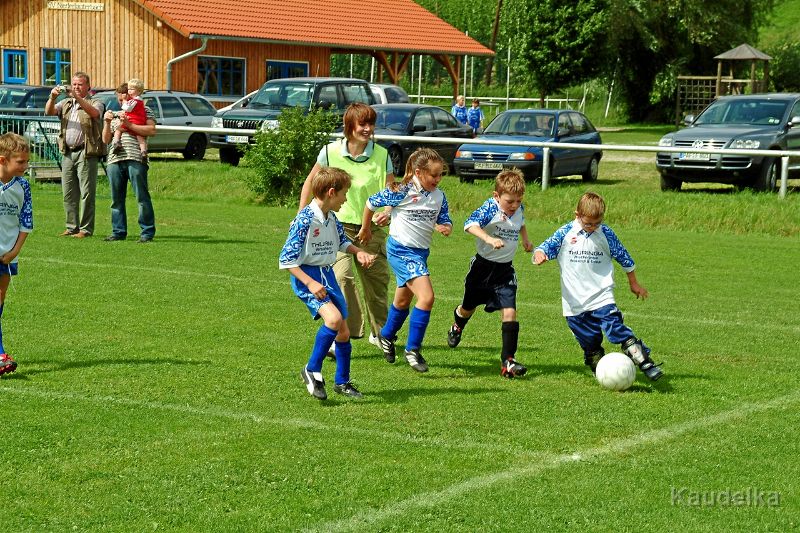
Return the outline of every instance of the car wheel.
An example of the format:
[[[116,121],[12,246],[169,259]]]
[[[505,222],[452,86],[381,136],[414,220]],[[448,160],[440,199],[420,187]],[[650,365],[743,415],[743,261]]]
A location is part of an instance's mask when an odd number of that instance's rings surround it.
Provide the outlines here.
[[[205,135],[198,133],[194,133],[190,137],[185,148],[182,152],[184,158],[188,160],[202,160],[205,154],[207,142]]]
[[[394,146],[389,149],[389,157],[393,167],[394,171],[394,175],[399,178],[402,178],[404,174],[402,150],[398,146]]]
[[[682,185],[682,181],[676,178],[662,174],[660,184],[661,191],[679,191]]]
[[[220,148],[219,152],[220,162],[229,164],[233,166],[238,166],[241,156],[240,152],[236,146],[225,146]]]
[[[753,184],[753,189],[760,191],[770,192],[775,190],[777,183],[778,167],[776,158],[765,158],[762,164],[760,171]]]
[[[586,170],[582,175],[582,180],[585,182],[593,182],[597,181],[599,170],[599,156],[594,156],[591,160]]]

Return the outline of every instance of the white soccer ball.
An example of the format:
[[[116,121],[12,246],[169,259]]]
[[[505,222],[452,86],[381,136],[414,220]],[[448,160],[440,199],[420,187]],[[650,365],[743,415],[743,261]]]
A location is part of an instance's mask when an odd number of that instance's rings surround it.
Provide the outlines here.
[[[596,377],[601,386],[609,390],[619,391],[623,391],[627,389],[633,384],[636,374],[636,368],[633,362],[627,355],[617,352],[613,352],[607,354],[601,358],[596,367]]]

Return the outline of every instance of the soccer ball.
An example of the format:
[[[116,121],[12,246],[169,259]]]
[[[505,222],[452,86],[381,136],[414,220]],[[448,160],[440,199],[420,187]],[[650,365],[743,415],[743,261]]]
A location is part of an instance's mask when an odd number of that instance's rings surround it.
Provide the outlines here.
[[[623,391],[627,389],[633,384],[636,374],[636,368],[633,362],[629,357],[622,353],[616,352],[612,352],[607,354],[601,358],[597,365],[595,374],[597,379],[601,386],[609,390],[619,391]]]

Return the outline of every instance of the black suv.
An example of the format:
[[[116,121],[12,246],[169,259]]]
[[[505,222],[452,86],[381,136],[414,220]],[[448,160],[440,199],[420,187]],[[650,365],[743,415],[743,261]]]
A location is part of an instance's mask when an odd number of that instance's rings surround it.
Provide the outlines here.
[[[245,107],[237,108],[219,112],[212,123],[212,127],[231,129],[254,130],[277,127],[277,119],[284,107],[300,107],[309,111],[316,107],[327,110],[342,116],[347,106],[355,102],[361,102],[371,106],[375,101],[369,85],[365,80],[347,78],[313,77],[275,79],[266,82]],[[238,146],[252,142],[252,136],[242,132],[242,135],[230,134],[210,134],[210,145],[219,148],[221,162],[238,165],[241,154]]]
[[[719,97],[696,117],[690,115],[684,120],[688,127],[682,130],[665,135],[659,142],[660,147],[683,147],[687,149],[728,149],[795,150],[800,149],[800,94],[783,94],[776,93]],[[778,158],[758,156],[719,154],[700,152],[657,152],[656,166],[661,175],[661,189],[665,191],[680,189],[682,182],[703,182],[724,183],[768,191],[776,189]],[[800,177],[800,169],[795,158],[790,158],[789,178]]]

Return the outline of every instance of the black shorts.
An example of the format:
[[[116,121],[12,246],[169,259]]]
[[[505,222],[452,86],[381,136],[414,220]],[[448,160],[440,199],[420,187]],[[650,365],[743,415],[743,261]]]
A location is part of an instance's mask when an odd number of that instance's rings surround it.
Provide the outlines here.
[[[470,269],[465,279],[465,293],[461,307],[466,310],[473,310],[479,305],[485,305],[485,311],[490,312],[507,308],[516,309],[517,278],[512,262],[502,263],[490,261],[477,254],[471,261]]]

